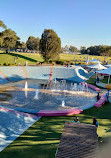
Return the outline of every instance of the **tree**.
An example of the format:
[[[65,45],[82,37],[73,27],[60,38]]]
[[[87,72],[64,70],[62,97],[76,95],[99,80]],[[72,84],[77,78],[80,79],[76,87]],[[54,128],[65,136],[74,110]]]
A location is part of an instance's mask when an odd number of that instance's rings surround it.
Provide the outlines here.
[[[101,45],[97,45],[99,46],[91,46],[87,48],[87,53],[90,55],[96,55],[109,56],[111,51],[111,46]]]
[[[20,38],[16,35],[15,31],[11,30],[12,29],[6,29],[8,30],[4,30],[2,33],[3,42],[2,47],[6,48],[6,50],[10,50],[10,48],[15,48],[16,43]]]
[[[71,52],[77,52],[77,48],[73,46],[70,46],[69,49]]]
[[[24,51],[27,47],[25,42],[21,42],[21,47],[23,50]]]
[[[48,61],[50,59],[58,59],[60,53],[61,47],[61,41],[60,39],[54,30],[50,29],[45,29],[43,33],[42,34],[40,41],[40,46],[39,44],[40,52],[45,60],[46,61]]]
[[[29,37],[26,43],[28,49],[30,50],[34,50],[39,51],[39,45],[40,39],[38,37],[36,38],[33,36],[29,36]]]
[[[15,49],[22,49],[23,53],[27,47],[26,48],[26,43],[24,42],[16,41]]]
[[[109,58],[107,57],[111,55],[111,46],[105,46],[103,45],[101,46],[100,55],[104,56],[104,60],[105,62],[107,58]]]
[[[80,50],[81,54],[85,54],[86,52],[86,47],[82,46],[81,46]]]
[[[2,29],[7,29],[7,26],[3,23],[4,22],[0,20],[0,27],[4,28]]]
[[[87,53],[90,55],[100,55],[101,46],[99,45],[97,46],[91,46],[87,48]]]
[[[23,46],[22,45],[20,41],[16,41],[15,49],[19,49]]]
[[[7,26],[3,23],[4,22],[0,20],[0,27],[4,28],[2,29],[7,29]],[[3,41],[3,36],[1,32],[0,33],[0,47],[2,47]]]

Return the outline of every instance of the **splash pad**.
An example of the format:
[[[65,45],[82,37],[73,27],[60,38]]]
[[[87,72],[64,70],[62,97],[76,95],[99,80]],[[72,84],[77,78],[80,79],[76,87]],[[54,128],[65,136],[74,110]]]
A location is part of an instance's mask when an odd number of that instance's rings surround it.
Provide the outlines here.
[[[57,81],[55,80],[51,82],[46,82],[38,80],[26,80],[28,81],[23,81],[15,82],[10,84],[10,83],[4,85],[1,90],[5,92],[6,96],[10,94],[10,97],[6,98],[1,101],[1,105],[10,108],[20,111],[37,114],[39,116],[53,116],[68,115],[77,114],[82,112],[82,110],[87,109],[93,106],[96,101],[96,95],[97,95],[93,90],[89,89],[87,84],[83,84],[79,83],[80,84],[74,83],[66,83],[66,80]]]

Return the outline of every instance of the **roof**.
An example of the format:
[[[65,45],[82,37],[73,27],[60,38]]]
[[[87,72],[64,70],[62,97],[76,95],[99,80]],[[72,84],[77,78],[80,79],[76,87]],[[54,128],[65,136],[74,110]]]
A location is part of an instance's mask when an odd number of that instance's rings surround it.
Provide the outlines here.
[[[104,65],[107,67],[111,67],[111,64],[107,64],[109,65]]]
[[[93,59],[88,62],[100,63],[102,63],[100,61],[96,59]]]
[[[98,73],[111,75],[111,66],[110,68],[103,70],[97,71]]]
[[[98,64],[88,66],[88,67],[98,69],[98,70],[107,69],[107,68],[99,63],[96,63]]]

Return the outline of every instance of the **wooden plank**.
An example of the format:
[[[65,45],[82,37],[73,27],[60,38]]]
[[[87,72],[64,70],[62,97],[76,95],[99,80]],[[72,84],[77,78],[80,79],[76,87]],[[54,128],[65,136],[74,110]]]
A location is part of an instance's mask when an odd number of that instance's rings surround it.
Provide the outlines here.
[[[70,122],[66,122],[64,126],[64,128],[59,145],[58,150],[56,157],[57,158],[97,158],[98,156],[99,149],[98,144],[98,137],[96,132],[96,128],[95,126],[86,124]]]

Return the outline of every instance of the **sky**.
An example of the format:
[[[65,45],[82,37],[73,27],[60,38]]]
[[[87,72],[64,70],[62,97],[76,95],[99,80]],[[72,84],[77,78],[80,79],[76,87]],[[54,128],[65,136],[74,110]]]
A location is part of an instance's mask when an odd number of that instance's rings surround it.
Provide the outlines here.
[[[61,39],[61,45],[63,46],[68,45],[68,46],[72,45],[78,48],[82,46],[86,46],[87,47],[97,45],[111,45],[111,0],[0,0],[0,20],[1,20],[6,24],[8,28],[10,28],[15,31],[22,41],[26,42],[29,36],[33,36],[41,38],[42,32],[43,34],[44,29],[53,29]]]

